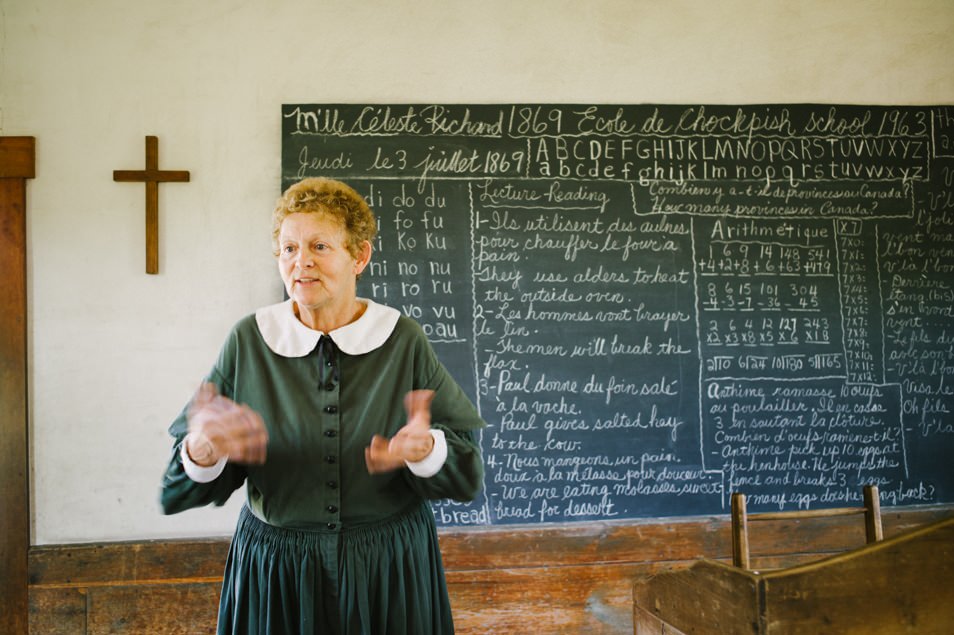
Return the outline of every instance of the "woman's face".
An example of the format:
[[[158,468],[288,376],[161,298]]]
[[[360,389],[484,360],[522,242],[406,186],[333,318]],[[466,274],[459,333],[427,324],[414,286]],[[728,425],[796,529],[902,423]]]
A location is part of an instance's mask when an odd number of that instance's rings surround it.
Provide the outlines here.
[[[289,296],[297,304],[301,319],[308,325],[314,328],[306,313],[315,314],[320,312],[333,316],[338,312],[352,310],[356,292],[356,277],[364,268],[370,257],[370,245],[366,243],[364,253],[356,260],[347,249],[347,233],[342,223],[332,216],[319,213],[292,213],[283,219],[279,234],[279,270]]]

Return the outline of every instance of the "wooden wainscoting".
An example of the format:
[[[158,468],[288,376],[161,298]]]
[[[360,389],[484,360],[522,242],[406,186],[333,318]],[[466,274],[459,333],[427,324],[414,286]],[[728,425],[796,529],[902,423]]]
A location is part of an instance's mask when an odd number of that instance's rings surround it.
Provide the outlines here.
[[[667,568],[686,566],[701,557],[730,562],[731,544],[728,517],[696,517],[620,523],[590,523],[571,526],[441,530],[441,543],[458,634],[633,634],[632,586],[635,578]],[[221,575],[228,546],[228,539],[204,539],[39,546],[29,550],[30,632],[35,635],[143,635],[214,633]],[[767,527],[759,542],[766,546],[759,555],[772,557],[772,544],[797,553],[778,562],[781,567],[864,544],[864,528],[840,517],[816,523],[808,534]],[[954,514],[954,507],[887,509],[883,514],[886,537]]]

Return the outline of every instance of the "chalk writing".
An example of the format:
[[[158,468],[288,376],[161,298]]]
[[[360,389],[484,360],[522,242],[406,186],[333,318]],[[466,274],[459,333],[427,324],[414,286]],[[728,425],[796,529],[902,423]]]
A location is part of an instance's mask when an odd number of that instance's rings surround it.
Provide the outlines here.
[[[863,484],[879,484],[883,505],[954,502],[954,476],[946,462],[954,446],[954,107],[807,105],[577,105],[304,104],[283,106],[283,185],[310,174],[342,178],[367,196],[381,228],[359,292],[415,318],[489,425],[479,436],[486,468],[484,493],[474,503],[436,502],[434,515],[442,525],[558,523],[665,515],[726,513],[731,491],[746,491],[751,509],[799,509],[856,504]]]

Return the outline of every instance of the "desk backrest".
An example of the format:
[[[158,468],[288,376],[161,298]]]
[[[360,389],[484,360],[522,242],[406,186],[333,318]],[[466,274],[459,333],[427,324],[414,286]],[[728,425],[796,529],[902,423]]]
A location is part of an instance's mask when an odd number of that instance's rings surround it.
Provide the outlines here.
[[[868,485],[863,488],[864,506],[781,512],[770,512],[747,515],[745,493],[734,492],[731,497],[731,520],[733,565],[745,569],[751,569],[748,526],[749,522],[770,521],[800,521],[806,519],[825,517],[864,515],[866,543],[872,543],[883,539],[883,535],[878,488],[874,485]]]

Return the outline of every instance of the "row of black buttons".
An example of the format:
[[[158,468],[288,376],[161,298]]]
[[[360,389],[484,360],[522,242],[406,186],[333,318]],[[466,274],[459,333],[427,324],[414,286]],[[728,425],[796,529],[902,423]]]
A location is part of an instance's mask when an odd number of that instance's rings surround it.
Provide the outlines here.
[[[323,386],[319,383],[319,387],[329,392],[336,390],[337,386],[333,381],[327,381]],[[329,405],[323,409],[326,414],[334,415],[338,413],[338,408],[334,405]],[[328,513],[333,514],[338,513],[338,506],[329,503],[325,508]],[[329,464],[336,464],[338,458],[333,455],[325,455],[325,462]],[[329,429],[324,432],[325,438],[333,438],[337,436],[337,431],[333,429]],[[330,480],[325,483],[329,489],[336,490],[338,486],[337,480]],[[332,368],[334,365],[334,360],[330,358],[325,361],[325,367]],[[334,530],[337,525],[333,521],[326,524],[327,529]]]

